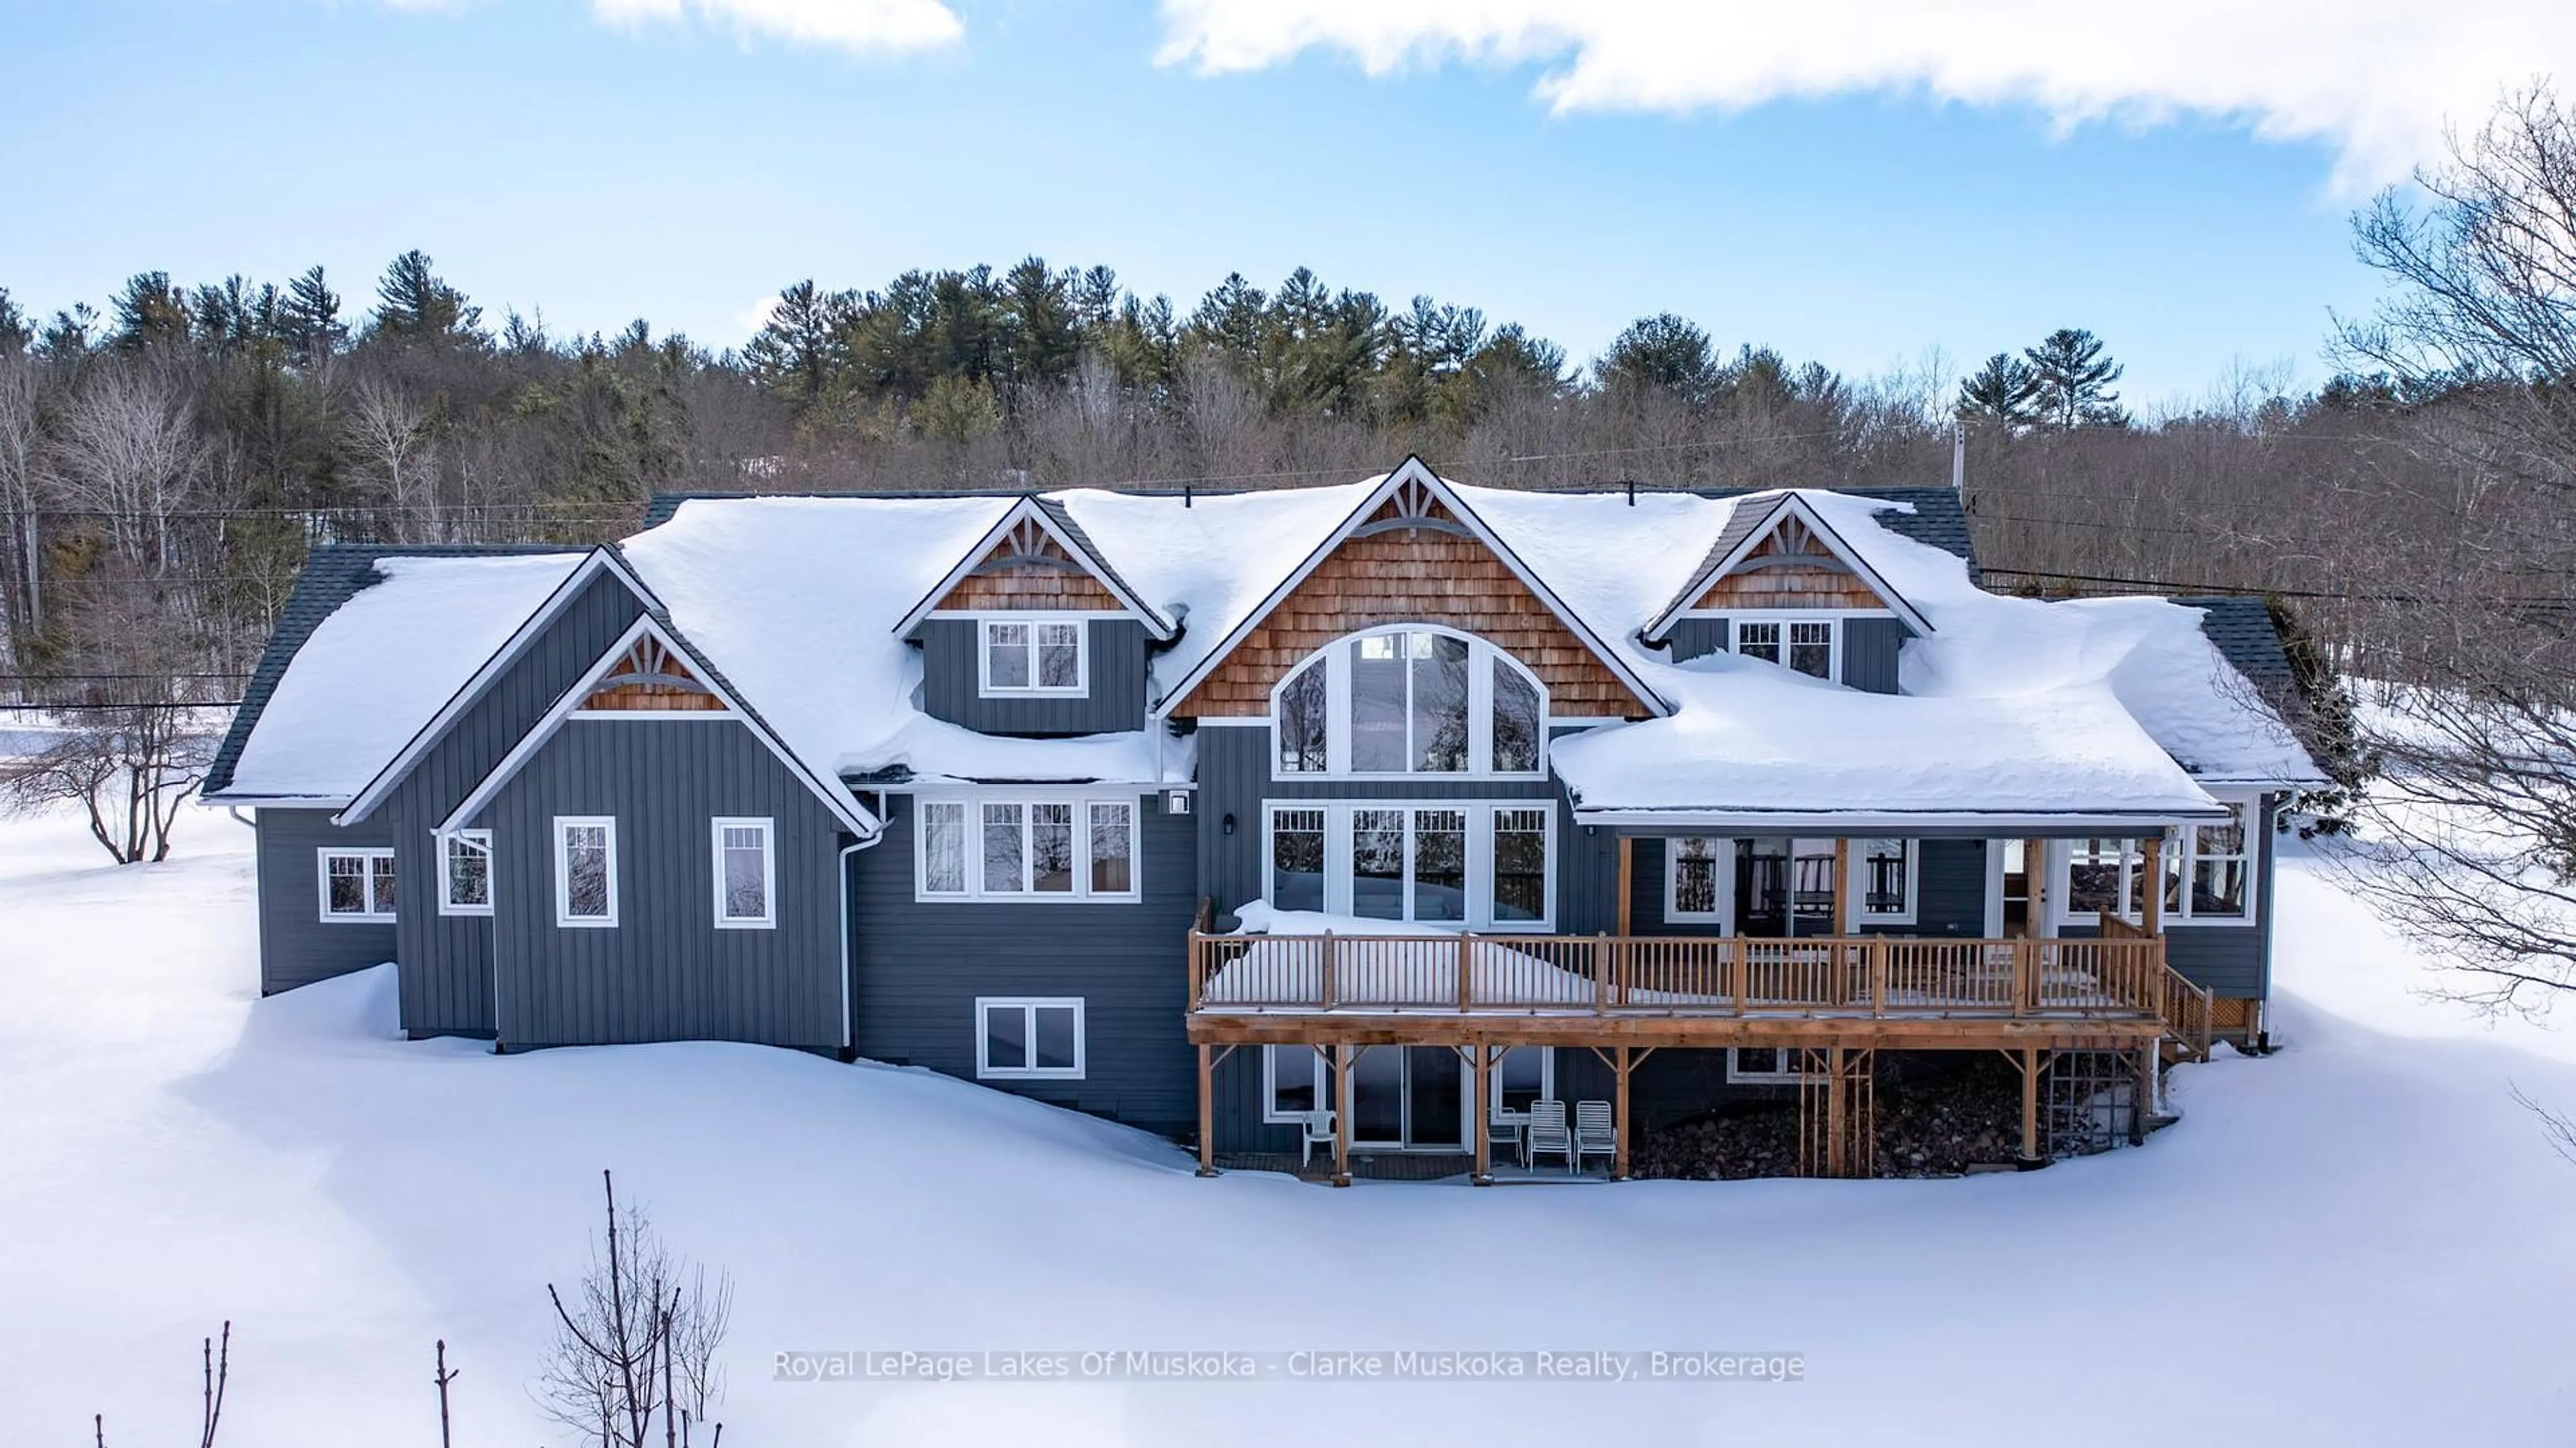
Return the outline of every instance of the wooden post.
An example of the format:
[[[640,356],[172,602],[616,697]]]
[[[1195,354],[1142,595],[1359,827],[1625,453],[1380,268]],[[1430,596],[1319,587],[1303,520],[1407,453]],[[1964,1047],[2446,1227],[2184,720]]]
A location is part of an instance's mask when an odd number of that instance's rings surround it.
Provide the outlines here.
[[[1868,956],[1872,1011],[1874,1016],[1885,1017],[1889,969],[1889,943],[1884,935],[1871,937],[1868,947]]]
[[[1213,1164],[1213,1116],[1212,1097],[1213,1047],[1203,1043],[1197,1047],[1198,1128],[1199,1164],[1196,1175],[1203,1178],[1212,1177],[1218,1174]]]
[[[1618,841],[1618,892],[1616,904],[1617,935],[1624,938],[1632,934],[1632,892],[1634,868],[1633,837],[1621,836]]]
[[[1346,1042],[1334,1046],[1334,1125],[1335,1129],[1333,1186],[1340,1187],[1350,1186],[1349,1155],[1351,1136],[1351,1073],[1352,1047]]]
[[[2047,840],[2033,838],[2024,840],[2026,910],[2025,937],[2037,937],[2047,933],[2048,899]]]
[[[2142,923],[2144,931],[2150,937],[2160,934],[2164,893],[2162,854],[2163,839],[2160,834],[2144,840],[2142,848]]]
[[[2139,1077],[2132,1114],[2129,1137],[2131,1146],[2142,1146],[2145,1139],[2149,1114],[2153,1111],[2159,1047],[2151,1043],[2140,1048],[2137,1054]]]
[[[1844,1048],[1837,1043],[1826,1050],[1828,1077],[1826,1085],[1826,1158],[1823,1175],[1835,1177],[1849,1176],[1846,1159],[1848,1106]]]
[[[1630,1173],[1631,1136],[1630,1121],[1630,1077],[1632,1065],[1630,1048],[1624,1044],[1616,1048],[1614,1061],[1615,1085],[1615,1142],[1613,1180],[1626,1180]]]
[[[1320,973],[1319,1008],[1328,1010],[1334,1008],[1336,987],[1336,947],[1334,933],[1327,929],[1323,934],[1320,945]]]
[[[1853,933],[1855,914],[1851,897],[1850,844],[1848,837],[1837,837],[1834,842],[1834,935],[1848,939]]]
[[[1611,937],[1603,936],[1595,938],[1593,954],[1593,976],[1595,984],[1595,1014],[1606,1014],[1608,1006],[1608,989],[1612,969],[1613,941]]]
[[[1472,994],[1471,990],[1474,938],[1472,932],[1463,932],[1459,938],[1457,966],[1457,1009],[1462,1016],[1470,1011]]]
[[[1471,1180],[1475,1185],[1486,1186],[1492,1183],[1490,1156],[1489,1121],[1491,1110],[1491,1088],[1492,1048],[1482,1043],[1471,1045],[1474,1095],[1469,1120],[1473,1143],[1474,1168]]]
[[[2040,1165],[2044,1159],[2040,1144],[2039,1117],[2040,1054],[2037,1049],[2025,1047],[2019,1056],[2022,1073],[2021,1141],[2020,1163],[2026,1169]]]

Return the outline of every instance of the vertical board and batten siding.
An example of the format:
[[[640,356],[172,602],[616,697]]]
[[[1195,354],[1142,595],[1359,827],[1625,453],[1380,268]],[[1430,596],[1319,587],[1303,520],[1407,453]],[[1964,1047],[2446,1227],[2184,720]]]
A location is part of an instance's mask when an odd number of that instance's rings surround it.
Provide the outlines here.
[[[1842,620],[1842,683],[1852,689],[1887,694],[1899,693],[1899,659],[1903,643],[1911,634],[1902,620],[1895,618],[1857,617]],[[1675,620],[1668,631],[1667,642],[1677,663],[1730,650],[1729,617],[1686,617]]]
[[[264,996],[396,960],[397,945],[395,924],[323,921],[318,853],[325,848],[386,848],[396,841],[382,817],[347,829],[331,824],[332,810],[260,807],[254,816],[261,992]],[[408,880],[397,876],[396,920],[407,920],[421,908]],[[399,872],[403,852],[396,852]]]
[[[1915,842],[1922,858],[1918,867],[1916,915],[1912,923],[1856,923],[1856,933],[1930,937],[1982,937],[1985,931],[1985,840],[1970,838],[1929,838]],[[1632,925],[1636,933],[1682,936],[1717,936],[1732,933],[1718,921],[1665,921],[1665,841],[1657,837],[1638,837],[1635,842],[1631,895]]]
[[[494,948],[499,1040],[506,1047],[681,1040],[726,1040],[833,1051],[845,1044],[837,855],[850,840],[832,813],[738,718],[632,716],[570,719],[471,823],[494,832]],[[556,924],[553,819],[582,815],[615,817],[616,926],[566,927]],[[775,929],[716,928],[712,820],[722,815],[772,819]]]
[[[1177,1137],[1196,1131],[1195,1054],[1186,1037],[1188,935],[1199,892],[1192,861],[1192,819],[1163,813],[1160,795],[1104,789],[1097,797],[1137,800],[1135,858],[1140,899],[1120,902],[925,902],[916,899],[916,798],[892,794],[881,843],[852,856],[850,920],[856,1051],[864,1057],[975,1080],[979,1024],[974,1003],[979,996],[1083,998],[1085,1078],[1081,1080],[990,1080],[980,1083]]]
[[[1505,779],[1426,776],[1379,779],[1273,779],[1271,769],[1272,729],[1266,726],[1202,726],[1197,732],[1198,885],[1211,902],[1221,929],[1234,929],[1240,905],[1264,897],[1266,869],[1263,851],[1269,803],[1359,801],[1529,801],[1553,803],[1556,817],[1556,927],[1560,932],[1608,929],[1601,921],[1616,892],[1604,884],[1598,865],[1609,844],[1607,835],[1585,835],[1554,777]]]
[[[1850,689],[1892,695],[1899,692],[1899,656],[1909,630],[1902,620],[1890,617],[1857,617],[1842,619],[1842,682]]]
[[[1087,620],[1087,690],[1083,695],[986,697],[981,694],[980,652],[981,622],[973,618],[931,618],[924,621],[919,631],[923,656],[923,710],[935,718],[991,735],[1078,735],[1139,730],[1145,723],[1147,637],[1142,622],[1133,618],[1094,618]]]
[[[398,887],[405,902],[417,902],[398,917],[400,1021],[412,1037],[448,1034],[488,1037],[494,1033],[492,978],[495,916],[445,916],[440,913],[436,828],[643,613],[643,604],[623,583],[605,572],[595,576],[429,749],[375,814],[402,844],[397,853]],[[495,886],[509,862],[496,847]]]

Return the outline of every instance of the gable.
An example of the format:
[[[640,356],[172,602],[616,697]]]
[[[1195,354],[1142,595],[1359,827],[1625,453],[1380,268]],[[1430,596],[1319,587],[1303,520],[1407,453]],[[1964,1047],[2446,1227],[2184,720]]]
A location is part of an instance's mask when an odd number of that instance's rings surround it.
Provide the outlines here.
[[[1891,605],[1794,512],[1782,512],[1767,532],[1741,559],[1712,581],[1690,604],[1693,610],[1723,612],[1776,608],[1886,611]]]
[[[934,611],[959,612],[1010,611],[1124,611],[1116,595],[1033,517],[1023,517],[933,605]]]
[[[1252,717],[1268,714],[1270,693],[1279,680],[1325,645],[1349,633],[1389,623],[1434,623],[1483,637],[1530,669],[1548,688],[1552,716],[1638,719],[1656,713],[1485,544],[1434,499],[1409,514],[1400,496],[1375,511],[1298,582],[1169,713],[1197,717]]]
[[[597,681],[580,707],[584,711],[607,712],[723,711],[726,703],[701,681],[688,663],[649,632],[637,637],[611,673]]]

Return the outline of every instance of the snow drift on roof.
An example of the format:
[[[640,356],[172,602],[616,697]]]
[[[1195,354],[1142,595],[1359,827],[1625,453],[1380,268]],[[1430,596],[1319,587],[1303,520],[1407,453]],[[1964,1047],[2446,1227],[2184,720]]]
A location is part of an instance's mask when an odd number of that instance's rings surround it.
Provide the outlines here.
[[[466,557],[382,557],[373,564],[379,581],[361,590],[317,626],[285,670],[239,757],[227,797],[346,799],[366,784],[580,564],[581,553]]]
[[[1151,781],[1187,777],[1189,754],[1145,731],[1068,740],[990,737],[930,718],[916,703],[922,672],[920,652],[891,631],[899,620],[1015,503],[1014,498],[960,497],[691,499],[667,521],[623,544],[623,556],[665,606],[674,622],[808,766],[825,777],[904,768],[916,778]]]

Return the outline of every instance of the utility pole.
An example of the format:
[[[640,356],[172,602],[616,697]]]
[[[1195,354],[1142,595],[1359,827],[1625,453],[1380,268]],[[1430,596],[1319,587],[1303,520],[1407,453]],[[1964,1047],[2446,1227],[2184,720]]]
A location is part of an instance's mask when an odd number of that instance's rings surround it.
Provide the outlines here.
[[[1952,486],[1954,491],[1964,496],[1966,451],[1966,432],[1964,420],[1953,420]]]

